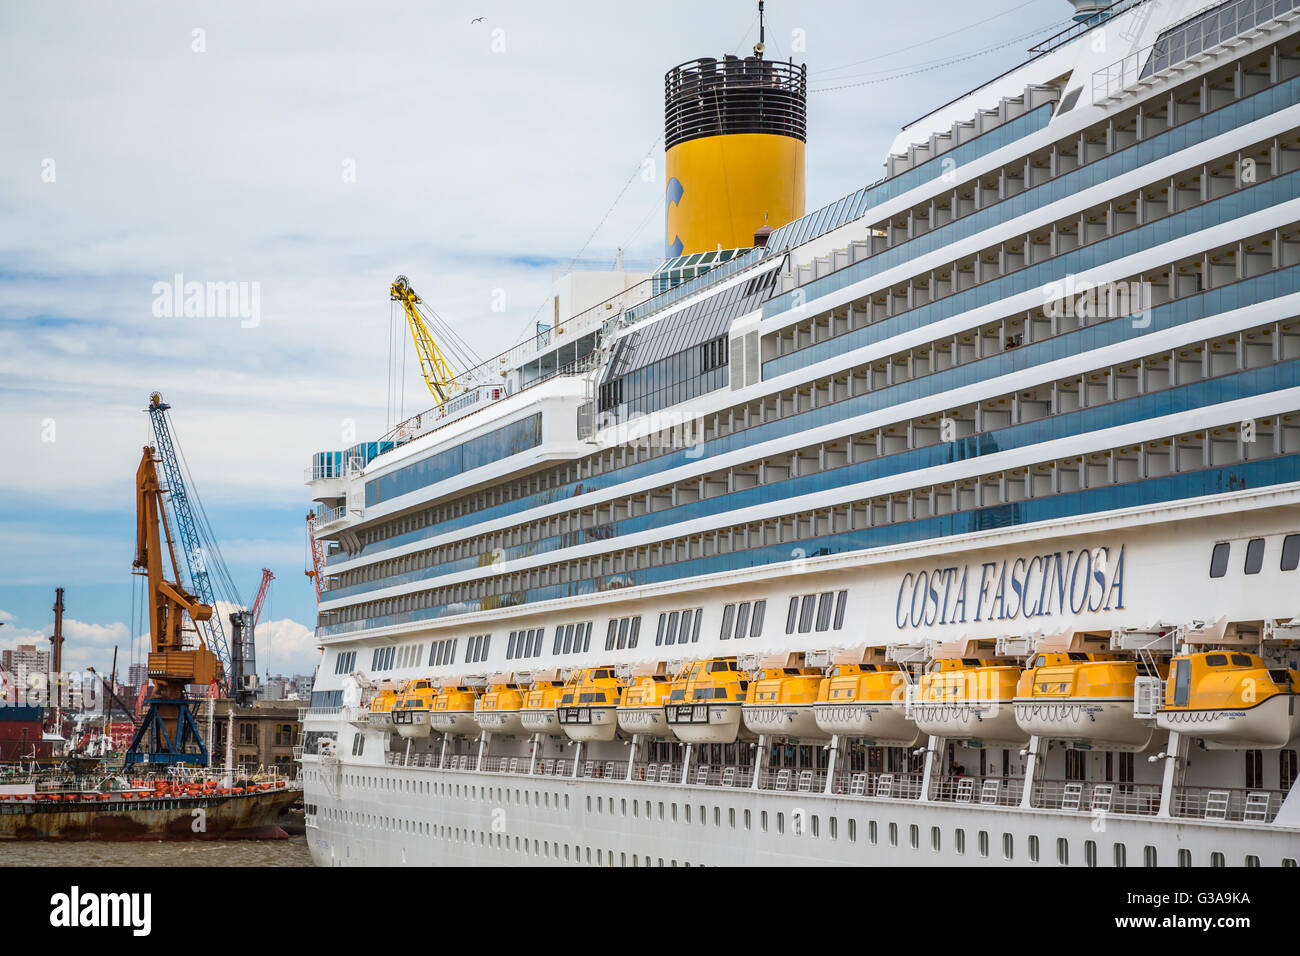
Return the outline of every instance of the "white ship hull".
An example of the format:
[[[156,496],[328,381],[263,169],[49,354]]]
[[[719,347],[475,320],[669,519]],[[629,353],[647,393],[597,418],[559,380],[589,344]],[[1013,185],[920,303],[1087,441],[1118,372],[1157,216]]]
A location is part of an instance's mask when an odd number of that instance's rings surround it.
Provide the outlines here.
[[[1015,712],[1010,701],[936,703],[920,701],[913,705],[913,718],[919,730],[924,734],[937,737],[976,741],[986,746],[1020,747],[1027,743],[1030,735],[1024,732],[1017,722]]]
[[[821,703],[814,706],[817,725],[827,734],[861,737],[875,745],[914,746],[922,737],[914,721],[907,717],[904,703],[881,703],[865,702]]]
[[[1155,734],[1154,721],[1135,719],[1133,699],[1114,700],[1096,699],[1027,700],[1017,699],[1013,705],[1017,723],[1026,734],[1050,739],[1083,741],[1105,746],[1142,751],[1149,747]]]
[[[1277,695],[1254,707],[1223,710],[1159,710],[1155,719],[1161,728],[1201,739],[1209,749],[1276,749],[1284,747],[1300,734],[1300,712],[1294,695]]]
[[[529,732],[524,725],[521,712],[517,710],[511,711],[504,710],[500,711],[476,711],[475,721],[479,728],[486,732],[503,735],[519,735]]]
[[[744,725],[753,735],[768,735],[798,739],[824,741],[830,736],[820,727],[812,704],[797,705],[744,705],[743,710]]]

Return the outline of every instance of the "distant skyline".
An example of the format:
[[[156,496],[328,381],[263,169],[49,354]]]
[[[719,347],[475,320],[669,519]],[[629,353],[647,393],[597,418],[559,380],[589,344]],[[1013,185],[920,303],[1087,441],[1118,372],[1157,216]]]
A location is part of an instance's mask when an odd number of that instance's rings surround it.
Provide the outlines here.
[[[392,416],[388,396],[390,281],[401,272],[483,357],[527,336],[555,271],[580,252],[586,259],[660,259],[663,247],[662,76],[671,66],[696,57],[748,52],[758,35],[752,0],[667,2],[651,7],[589,3],[402,3],[260,4],[243,2],[10,4],[0,7],[0,76],[8,93],[0,108],[0,387],[0,429],[7,467],[0,474],[0,649],[49,637],[55,586],[65,587],[65,661],[106,673],[116,644],[120,675],[148,649],[131,567],[134,545],[134,473],[143,445],[153,441],[143,409],[154,388],[172,405],[177,436],[244,602],[251,601],[263,565],[278,575],[256,637],[259,672],[310,673],[317,659],[303,519],[310,503],[302,476],[312,454],[379,436]],[[902,125],[1025,59],[1032,39],[1069,23],[1067,0],[1008,0],[988,9],[942,0],[919,7],[771,0],[767,5],[767,55],[808,62],[810,84],[807,189],[809,211],[880,177],[886,151]],[[177,276],[233,293],[232,308],[204,318],[174,307]],[[406,370],[396,410],[411,414],[432,405],[404,339]]]

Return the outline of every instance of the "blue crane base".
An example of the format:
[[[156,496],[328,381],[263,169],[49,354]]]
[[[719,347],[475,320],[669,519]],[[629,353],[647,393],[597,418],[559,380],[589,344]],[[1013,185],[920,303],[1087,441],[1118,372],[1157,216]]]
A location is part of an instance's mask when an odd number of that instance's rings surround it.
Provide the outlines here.
[[[147,701],[146,714],[137,729],[125,756],[124,765],[154,764],[159,765],[193,764],[206,765],[208,761],[207,748],[194,719],[190,700],[152,698]]]

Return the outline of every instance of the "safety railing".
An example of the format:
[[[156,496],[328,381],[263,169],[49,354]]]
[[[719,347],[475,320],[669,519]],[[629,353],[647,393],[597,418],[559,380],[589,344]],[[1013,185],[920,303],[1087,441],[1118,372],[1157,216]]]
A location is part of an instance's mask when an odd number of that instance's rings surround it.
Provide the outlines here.
[[[1072,781],[1060,779],[1041,779],[1034,782],[1030,805],[1037,809],[1050,809],[1094,813],[1115,813],[1141,815],[1155,815],[1160,807],[1160,786],[1156,784],[1144,784],[1086,781]]]
[[[957,803],[988,806],[1016,806],[1020,803],[1023,783],[1020,778],[996,776],[961,776],[945,776],[931,782],[931,799],[940,802]]]
[[[1171,814],[1176,817],[1214,821],[1227,821],[1253,823],[1267,823],[1273,820],[1286,796],[1286,791],[1264,789],[1187,786],[1175,788],[1171,803]]]

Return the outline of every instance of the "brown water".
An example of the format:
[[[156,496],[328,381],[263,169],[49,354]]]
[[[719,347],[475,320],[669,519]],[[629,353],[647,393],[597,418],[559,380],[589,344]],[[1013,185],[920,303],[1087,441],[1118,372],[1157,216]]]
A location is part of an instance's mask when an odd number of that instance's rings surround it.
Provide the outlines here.
[[[300,835],[284,840],[262,841],[157,841],[123,842],[81,841],[76,842],[10,841],[0,842],[0,866],[30,867],[49,866],[241,867],[264,867],[311,866],[311,859],[305,837]]]

